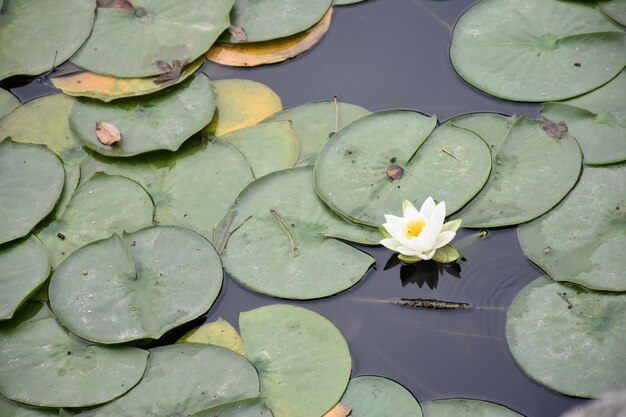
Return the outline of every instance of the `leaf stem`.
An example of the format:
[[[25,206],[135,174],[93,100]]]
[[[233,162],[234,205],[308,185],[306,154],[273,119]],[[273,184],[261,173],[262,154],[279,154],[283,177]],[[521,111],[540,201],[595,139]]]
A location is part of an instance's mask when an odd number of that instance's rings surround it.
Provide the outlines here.
[[[299,251],[295,244],[293,237],[287,225],[282,218],[275,210],[271,209],[270,211],[271,213],[279,223],[281,227],[286,234],[288,238],[290,245],[292,256],[295,257],[299,256]]]

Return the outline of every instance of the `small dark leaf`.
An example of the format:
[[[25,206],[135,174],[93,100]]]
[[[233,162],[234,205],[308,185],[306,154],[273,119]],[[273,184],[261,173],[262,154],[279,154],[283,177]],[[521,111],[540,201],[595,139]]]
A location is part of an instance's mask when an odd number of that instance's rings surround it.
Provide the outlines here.
[[[404,172],[403,168],[397,165],[389,165],[386,170],[386,173],[389,178],[393,180],[397,180],[402,178]]]
[[[156,85],[165,85],[170,84],[176,82],[180,78],[181,74],[185,67],[189,63],[185,60],[180,61],[178,60],[173,60],[171,64],[161,60],[154,62],[160,70],[166,71],[153,81]]]
[[[545,117],[541,116],[540,119],[543,123],[542,128],[549,136],[555,138],[560,139],[568,132],[568,128],[565,122],[563,121],[558,122],[558,124],[550,120]]]

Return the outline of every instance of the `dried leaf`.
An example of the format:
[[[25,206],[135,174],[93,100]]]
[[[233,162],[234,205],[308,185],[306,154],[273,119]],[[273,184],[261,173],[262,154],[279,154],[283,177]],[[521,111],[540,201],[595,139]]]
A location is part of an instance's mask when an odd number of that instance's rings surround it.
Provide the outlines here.
[[[97,0],[97,7],[104,8],[115,8],[127,10],[135,12],[134,6],[127,0]]]
[[[180,77],[185,67],[189,63],[185,60],[180,61],[178,60],[173,60],[171,65],[164,61],[158,60],[156,64],[158,68],[166,72],[158,77],[153,82],[158,85],[162,85],[169,84],[176,82]]]
[[[240,27],[234,26],[231,25],[228,30],[232,36],[235,41],[246,41],[248,38],[246,33],[244,29]]]
[[[557,124],[543,116],[541,116],[540,119],[543,123],[542,128],[549,136],[555,138],[560,139],[568,132],[568,128],[565,122],[561,121]]]
[[[389,178],[393,180],[397,180],[402,178],[404,172],[403,168],[397,165],[389,165],[387,168],[386,173]]]
[[[351,412],[352,411],[350,407],[345,406],[340,403],[337,403],[334,407],[327,412],[323,417],[347,417]]]
[[[122,137],[120,130],[114,125],[108,122],[98,121],[96,124],[96,135],[98,139],[102,144],[107,145],[111,145],[117,142],[121,141]]]

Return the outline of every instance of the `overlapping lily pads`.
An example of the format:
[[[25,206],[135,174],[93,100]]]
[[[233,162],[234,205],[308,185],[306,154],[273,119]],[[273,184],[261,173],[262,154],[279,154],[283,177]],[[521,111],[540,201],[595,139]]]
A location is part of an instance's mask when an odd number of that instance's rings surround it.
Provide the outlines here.
[[[617,0],[602,0],[598,3],[602,11],[606,13],[610,17],[614,20],[619,23],[623,26],[626,26],[626,5],[623,1]]]
[[[54,409],[42,409],[31,407],[6,399],[4,396],[0,395],[0,415],[15,417],[59,417],[59,412]]]
[[[296,168],[267,175],[255,181],[242,191],[232,208],[232,212],[223,219],[219,229],[217,246],[219,250],[223,248],[222,259],[225,268],[233,278],[250,289],[277,297],[296,299],[310,299],[328,296],[342,291],[356,284],[363,276],[374,260],[368,255],[330,236],[368,244],[377,244],[380,237],[376,231],[350,224],[331,212],[319,199],[313,189],[312,168]]]
[[[376,376],[361,376],[351,380],[340,402],[344,405],[352,409],[350,416],[357,417],[376,417],[388,414],[392,410],[394,416],[399,417],[422,417],[422,411],[420,405],[413,395],[405,388],[401,385],[389,379]]]
[[[523,116],[514,121],[505,138],[499,138],[494,134],[484,134],[484,138],[488,141],[492,150],[493,167],[488,181],[483,190],[466,206],[455,217],[463,219],[463,227],[494,227],[519,224],[534,219],[554,207],[569,191],[577,181],[581,168],[582,156],[577,143],[571,135],[563,133],[562,137],[552,137],[544,130],[546,122],[531,120]],[[493,124],[494,115],[485,114],[472,116],[475,121],[471,123],[462,120],[458,123],[471,129],[483,120],[488,125]],[[511,121],[503,116],[496,116],[501,118],[501,127],[494,131],[500,134]]]
[[[329,139],[341,129],[354,121],[371,113],[362,107],[347,103],[330,101],[321,101],[309,103],[283,110],[267,118],[264,122],[270,122],[282,120],[288,120],[292,122],[292,127],[300,139],[301,147],[299,165],[313,165],[322,146],[327,143]]]
[[[97,0],[6,0],[1,4],[2,10],[0,17],[0,80],[17,74],[35,75],[45,72],[69,59],[80,47],[90,34],[94,20],[94,12]]]
[[[304,308],[287,305],[271,305],[240,313],[239,325],[246,352],[250,360],[258,370],[261,381],[261,395],[265,396],[274,417],[320,417],[338,402],[348,383],[351,369],[351,359],[347,344],[342,335],[332,323],[318,314]]]
[[[123,177],[102,175],[93,178],[80,186],[60,218],[54,221],[36,234],[48,249],[53,268],[59,265],[61,261],[78,249],[90,243],[107,237],[114,233],[132,232],[152,225],[154,209],[151,199],[145,191],[135,182]]]
[[[517,0],[482,0],[474,5],[458,22],[454,30],[450,54],[455,69],[465,81],[490,94],[506,99],[522,101],[554,101],[576,96],[592,90],[607,82],[620,72],[626,63],[626,35],[621,28],[604,15],[594,3],[568,2],[556,0],[527,0],[521,8]]]
[[[524,417],[522,415],[504,406],[486,401],[479,400],[454,398],[455,399],[444,399],[425,402],[422,405],[425,417],[449,417],[451,416],[458,417]]]
[[[604,86],[583,96],[559,103],[545,103],[541,114],[554,121],[565,121],[569,131],[577,140],[582,150],[585,164],[604,164],[618,162],[626,160],[626,106],[622,92],[626,90],[626,72],[623,71],[620,75]]]
[[[58,324],[52,313],[45,304],[38,302],[28,302],[13,319],[0,325],[0,393],[10,399],[27,404],[48,407],[83,407],[104,403],[122,395],[135,386],[142,377],[146,366],[147,351],[131,347],[104,347],[90,344],[74,336]]]
[[[103,155],[125,157],[161,149],[176,151],[183,142],[211,121],[216,104],[214,91],[208,78],[201,73],[184,82],[164,91],[148,96],[123,100],[112,103],[103,103],[91,100],[80,100],[73,104],[69,118],[70,126],[84,145]],[[96,134],[96,125],[100,122],[106,122],[115,126],[121,133],[121,141],[111,145],[103,144]]]
[[[527,257],[542,268],[555,280],[573,282],[592,289],[614,291],[626,291],[626,278],[624,274],[626,263],[624,252],[626,243],[626,163],[601,167],[585,167],[578,183],[569,195],[553,210],[532,222],[520,227],[518,231],[521,246]]]
[[[217,321],[206,323],[187,333],[179,339],[176,343],[201,343],[225,347],[244,356],[246,356],[242,341],[240,336],[236,329],[228,322],[220,318]]]
[[[87,41],[72,59],[75,64],[92,72],[119,77],[148,77],[166,72],[158,62],[175,65],[175,61],[191,62],[206,52],[219,36],[229,25],[229,13],[233,5],[233,0],[135,0],[131,2],[101,2],[112,3],[112,7],[98,7],[92,33]],[[127,7],[116,8],[120,3]]]
[[[15,143],[10,140],[6,140],[0,144],[0,243],[8,242],[26,235],[47,215],[52,211],[62,192],[64,181],[64,173],[61,161],[51,152],[43,147],[34,145]],[[38,198],[35,204],[33,197]]]
[[[206,410],[194,414],[190,417],[272,417],[272,413],[267,406],[264,398],[259,397],[230,403]]]
[[[219,258],[208,241],[201,236],[189,230],[170,226],[148,228],[122,237],[116,235],[83,247],[72,254],[55,270],[50,283],[49,292],[51,307],[61,322],[76,334],[85,339],[101,343],[119,343],[150,338],[157,339],[169,330],[195,318],[208,310],[216,299],[222,285],[222,270]]]
[[[320,21],[332,4],[332,0],[319,0],[315,1],[305,0],[235,0],[235,4],[231,13],[231,25],[238,29],[226,34],[221,40],[227,42],[254,42],[265,41],[288,36],[301,32],[311,27]]]
[[[175,153],[164,151],[124,159],[103,157],[95,155],[81,164],[81,178],[86,181],[96,172],[125,176],[138,182],[150,195],[155,205],[155,221],[160,224],[183,226],[194,230],[213,242],[215,232],[214,228],[225,215],[238,194],[253,178],[250,166],[242,154],[235,148],[224,141],[192,141]]]
[[[475,134],[467,130],[445,125],[438,128],[431,134],[436,124],[436,118],[409,111],[387,111],[361,118],[339,132],[321,151],[315,166],[315,186],[319,195],[332,209],[355,222],[376,226],[384,223],[384,215],[397,212],[403,200],[409,198],[415,204],[419,205],[430,196],[439,201],[445,201],[449,212],[457,211],[481,190],[491,171],[490,153],[486,144]]]
[[[5,115],[9,113],[20,105],[19,100],[9,92],[0,88],[0,118],[4,117]]]
[[[506,334],[508,343],[515,360],[530,377],[551,388],[568,395],[583,397],[595,397],[603,393],[626,389],[626,364],[624,360],[623,337],[626,331],[626,295],[588,292],[576,287],[563,285],[543,277],[534,281],[522,290],[514,300],[508,312]],[[555,337],[556,333],[565,337]]]
[[[2,290],[0,294],[0,320],[10,319],[22,303],[46,280],[50,271],[50,264],[47,252],[42,243],[35,236],[9,244],[0,247],[0,286]]]
[[[82,411],[81,417],[138,416],[142,415],[161,416],[186,416],[215,407],[258,396],[259,390],[259,380],[256,370],[245,358],[225,348],[195,344],[178,344],[151,349],[144,377],[132,391],[117,400],[97,408]]]
[[[39,144],[44,145],[57,154],[65,164],[74,164],[84,159],[87,155],[69,126],[68,117],[74,99],[61,94],[55,94],[35,99],[25,103],[0,120],[0,143],[9,136],[14,142]]]

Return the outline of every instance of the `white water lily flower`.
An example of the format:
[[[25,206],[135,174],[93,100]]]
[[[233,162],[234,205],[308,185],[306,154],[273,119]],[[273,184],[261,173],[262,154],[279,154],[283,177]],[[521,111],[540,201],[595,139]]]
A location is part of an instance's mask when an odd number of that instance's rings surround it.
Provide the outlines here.
[[[461,219],[444,223],[446,209],[443,201],[436,205],[432,197],[428,197],[421,207],[419,211],[407,199],[403,203],[403,216],[385,215],[386,222],[381,228],[381,232],[385,238],[380,241],[382,245],[394,251],[399,252],[399,259],[406,263],[413,263],[423,260],[432,260],[445,263],[452,262],[459,258],[460,254],[448,244],[454,237],[461,224]]]

